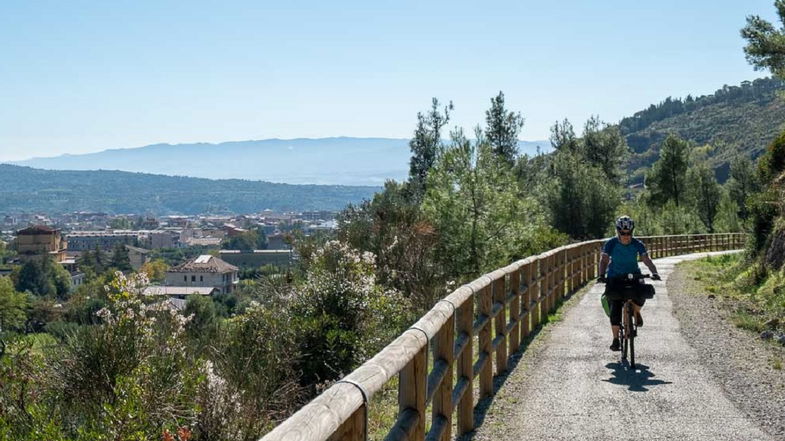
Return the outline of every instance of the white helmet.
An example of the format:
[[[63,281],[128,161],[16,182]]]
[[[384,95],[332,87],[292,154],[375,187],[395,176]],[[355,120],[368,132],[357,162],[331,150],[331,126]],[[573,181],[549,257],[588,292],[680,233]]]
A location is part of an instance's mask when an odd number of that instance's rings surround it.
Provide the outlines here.
[[[615,225],[617,231],[626,230],[632,231],[634,228],[634,221],[630,217],[625,215],[620,217],[616,220]]]

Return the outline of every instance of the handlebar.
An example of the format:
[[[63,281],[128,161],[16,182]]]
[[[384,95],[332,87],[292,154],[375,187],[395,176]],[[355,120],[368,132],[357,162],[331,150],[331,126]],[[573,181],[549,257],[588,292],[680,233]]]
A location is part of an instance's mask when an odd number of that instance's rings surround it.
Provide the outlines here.
[[[640,274],[633,273],[629,273],[624,276],[620,276],[611,278],[607,278],[603,276],[599,277],[598,280],[601,283],[607,283],[613,281],[619,282],[640,281],[646,279],[652,279],[654,278],[652,274],[648,274],[638,273]]]

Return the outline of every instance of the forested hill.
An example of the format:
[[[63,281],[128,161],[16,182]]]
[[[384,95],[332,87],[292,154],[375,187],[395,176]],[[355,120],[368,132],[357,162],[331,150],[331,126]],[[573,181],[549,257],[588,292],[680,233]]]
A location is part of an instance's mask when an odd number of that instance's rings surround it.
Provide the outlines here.
[[[634,181],[638,183],[642,179],[644,168],[650,165],[658,158],[660,145],[670,132],[701,146],[711,146],[700,150],[700,155],[705,155],[710,165],[716,169],[718,178],[722,181],[726,180],[729,161],[738,153],[757,158],[765,148],[785,127],[785,99],[778,97],[778,91],[785,91],[785,83],[780,80],[767,78],[744,82],[737,86],[725,86],[712,94],[698,97],[688,96],[684,99],[668,98],[659,104],[650,107],[620,121],[620,128],[633,152],[628,165],[629,170],[634,173]]]
[[[0,164],[0,212],[34,212],[61,213],[82,210],[118,213],[185,214],[236,212],[241,213],[257,212],[265,209],[280,210],[340,210],[348,203],[370,198],[380,188],[376,187],[312,185],[292,185],[234,179],[230,180],[215,180],[114,171],[54,171]]]

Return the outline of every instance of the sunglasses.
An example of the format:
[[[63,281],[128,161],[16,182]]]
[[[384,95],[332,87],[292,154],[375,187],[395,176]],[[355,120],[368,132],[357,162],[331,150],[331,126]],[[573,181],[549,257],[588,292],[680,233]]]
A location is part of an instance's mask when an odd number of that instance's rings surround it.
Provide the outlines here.
[[[631,236],[632,234],[632,232],[630,231],[619,231],[619,234],[622,236]]]

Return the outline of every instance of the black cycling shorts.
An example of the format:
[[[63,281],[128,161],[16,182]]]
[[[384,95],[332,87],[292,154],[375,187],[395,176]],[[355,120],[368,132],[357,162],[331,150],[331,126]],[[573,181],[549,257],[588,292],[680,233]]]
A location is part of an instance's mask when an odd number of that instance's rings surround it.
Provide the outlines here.
[[[605,292],[610,308],[610,321],[611,325],[617,326],[621,324],[622,318],[622,310],[625,299],[630,298],[633,302],[639,306],[644,306],[646,298],[645,289],[646,285],[642,284],[628,285],[620,285],[610,281],[606,285]]]

